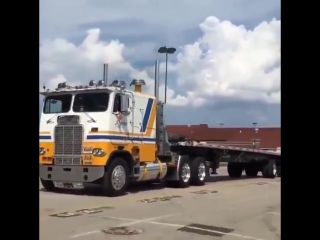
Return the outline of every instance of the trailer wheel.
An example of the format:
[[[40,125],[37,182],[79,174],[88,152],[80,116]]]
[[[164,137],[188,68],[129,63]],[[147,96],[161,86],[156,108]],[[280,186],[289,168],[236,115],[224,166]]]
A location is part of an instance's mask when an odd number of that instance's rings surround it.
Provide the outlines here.
[[[277,175],[277,171],[276,162],[274,160],[270,160],[264,164],[262,170],[262,174],[264,178],[275,178]]]
[[[229,177],[234,178],[240,178],[242,174],[243,170],[243,164],[235,162],[229,162],[227,168],[227,172],[228,170]]]
[[[198,157],[194,159],[193,160],[191,163],[191,176],[192,176],[191,180],[191,184],[198,186],[200,186],[204,185],[209,174],[209,169],[206,165],[205,159],[201,157]]]
[[[191,162],[189,158],[187,157],[183,157],[180,159],[179,170],[178,168],[179,174],[178,187],[182,188],[186,188],[190,186],[191,178]]]
[[[53,181],[48,180],[44,180],[40,178],[41,183],[43,187],[46,191],[53,191],[55,188],[53,182]]]
[[[120,158],[115,158],[110,164],[107,169],[103,178],[102,189],[103,195],[110,196],[118,196],[124,194],[126,190],[128,183],[129,177],[128,172],[129,174],[129,168],[127,164],[124,159]]]
[[[245,172],[247,177],[257,177],[258,173],[258,169],[256,165],[257,164],[251,163],[247,163],[249,164],[246,164],[245,168]]]

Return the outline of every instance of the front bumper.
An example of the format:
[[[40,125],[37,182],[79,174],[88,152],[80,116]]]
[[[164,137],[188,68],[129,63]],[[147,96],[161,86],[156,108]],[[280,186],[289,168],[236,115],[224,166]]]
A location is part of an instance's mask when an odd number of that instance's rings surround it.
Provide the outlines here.
[[[103,177],[105,171],[104,166],[62,166],[44,165],[40,165],[39,168],[39,177],[44,180],[58,181],[73,182],[86,182],[88,183],[93,182]]]

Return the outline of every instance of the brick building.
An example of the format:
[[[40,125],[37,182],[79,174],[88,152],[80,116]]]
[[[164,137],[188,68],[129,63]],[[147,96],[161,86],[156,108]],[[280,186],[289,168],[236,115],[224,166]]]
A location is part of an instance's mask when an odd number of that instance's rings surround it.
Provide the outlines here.
[[[205,124],[198,125],[171,125],[165,126],[169,134],[175,134],[184,136],[195,140],[193,141],[214,143],[228,145],[243,147],[249,147],[251,148],[255,146],[261,149],[275,149],[281,146],[281,127],[264,127],[258,128],[258,132],[253,128],[246,127],[230,128],[212,128]]]

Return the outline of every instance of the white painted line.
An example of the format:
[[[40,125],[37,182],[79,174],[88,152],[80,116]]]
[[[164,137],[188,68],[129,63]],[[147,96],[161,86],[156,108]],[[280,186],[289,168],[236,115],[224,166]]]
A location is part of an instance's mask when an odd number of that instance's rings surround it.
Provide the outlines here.
[[[170,215],[166,215],[158,217],[145,219],[141,220],[125,218],[109,217],[108,218],[116,220],[127,221],[131,222],[130,223],[118,225],[118,227],[128,226],[133,225],[140,223],[144,223],[151,224],[167,226],[177,228],[187,228],[191,229],[198,230],[225,235],[231,236],[244,239],[259,240],[265,240],[263,239],[262,239],[250,236],[233,233],[230,233],[212,230],[201,228],[189,226],[184,226],[186,225],[168,223],[162,222],[157,222],[153,220],[157,220],[172,216],[179,215],[177,214],[172,214]],[[93,234],[99,233],[102,231],[95,230],[94,231],[86,232],[79,234],[71,236],[70,238],[77,238]]]
[[[150,221],[145,223],[150,223],[152,224],[168,226],[178,228],[187,228],[191,229],[204,231],[214,233],[236,237],[245,239],[258,240],[265,240],[263,239],[257,238],[255,237],[243,235],[232,233],[230,233],[218,231],[206,229],[195,227],[182,225],[176,224],[166,223],[162,222],[158,222]]]
[[[140,220],[136,219],[123,218],[113,217],[103,217],[105,218],[117,220],[130,222],[131,223],[121,224],[115,227],[121,227],[134,225],[140,223],[146,223],[152,221],[170,217],[175,216],[180,214],[182,213],[175,213],[177,214],[164,215],[162,216],[145,219]],[[87,236],[93,234],[99,233],[102,231],[96,230],[92,230],[94,231],[90,231],[74,235],[73,235],[68,238],[77,238]]]
[[[179,215],[180,214],[182,213],[177,213],[175,214],[165,215],[157,217],[150,218],[146,219],[138,220],[133,221],[133,219],[128,220],[132,222],[125,224],[121,224],[116,227],[121,227],[134,225],[140,223],[146,223],[152,221],[158,220],[170,217]]]
[[[109,219],[123,221],[134,222],[139,221],[141,220],[135,219],[123,218],[119,217],[105,216],[101,217],[98,218]]]
[[[278,215],[276,216],[281,216],[281,213],[273,212],[267,212],[267,214]]]
[[[182,213],[175,213],[177,214],[173,214],[161,216],[158,217],[139,220],[140,219],[134,219],[108,216],[104,216],[101,218],[112,219],[122,221],[127,221],[131,223],[117,225],[117,227],[134,225],[140,223],[145,223],[163,225],[174,227],[185,227],[184,225],[180,225],[167,223],[158,222],[154,221],[157,220],[181,214]],[[245,200],[239,201],[232,201],[225,204],[231,205],[246,203],[253,201],[256,201],[260,199],[264,199],[270,195],[266,194],[264,195],[259,197],[255,197],[249,198]],[[95,231],[86,232],[68,237],[71,238],[78,238],[84,236],[90,235],[91,234],[95,234],[100,232],[102,231],[97,230],[93,230]],[[255,238],[253,237],[229,233],[219,233],[222,234],[238,237],[243,236],[240,238],[245,238],[255,240],[262,240],[264,239]],[[227,208],[223,208],[218,210],[217,212],[221,211],[232,210],[230,209],[235,210],[235,209],[231,207]],[[202,230],[212,232],[216,232],[211,230],[201,229]]]
[[[68,238],[77,238],[93,234],[99,233],[102,231],[95,230],[94,231],[90,231],[74,235],[73,235]]]

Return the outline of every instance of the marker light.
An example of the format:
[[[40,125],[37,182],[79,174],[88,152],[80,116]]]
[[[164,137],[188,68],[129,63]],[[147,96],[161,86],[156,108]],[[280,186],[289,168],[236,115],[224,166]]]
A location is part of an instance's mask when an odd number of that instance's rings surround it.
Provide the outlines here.
[[[89,83],[89,86],[92,87],[96,85],[95,81],[93,80],[92,79]]]
[[[105,82],[103,80],[99,80],[97,85],[100,86],[106,85],[105,84]]]

